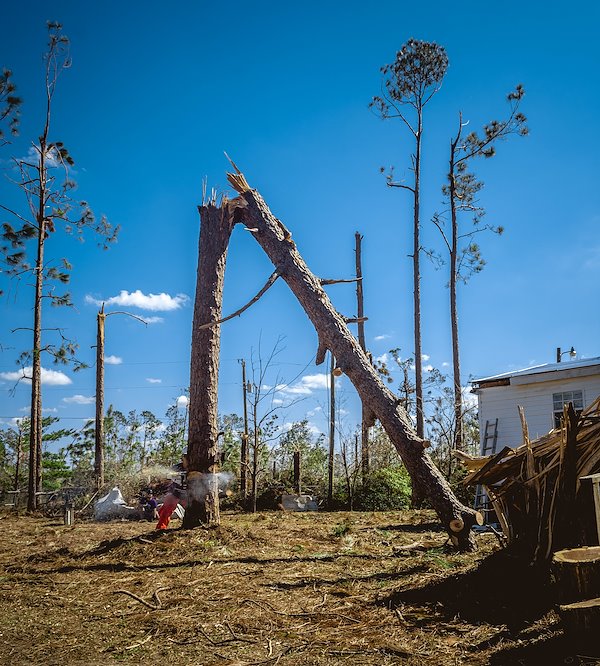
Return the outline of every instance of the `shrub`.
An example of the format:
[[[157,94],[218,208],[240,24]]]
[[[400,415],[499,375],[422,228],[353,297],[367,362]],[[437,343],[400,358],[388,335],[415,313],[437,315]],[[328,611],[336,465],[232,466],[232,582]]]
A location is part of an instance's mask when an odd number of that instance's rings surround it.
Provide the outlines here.
[[[356,508],[369,511],[380,511],[404,509],[410,507],[411,487],[410,477],[405,467],[400,465],[396,465],[379,469],[369,474],[369,475],[357,493],[355,501]]]

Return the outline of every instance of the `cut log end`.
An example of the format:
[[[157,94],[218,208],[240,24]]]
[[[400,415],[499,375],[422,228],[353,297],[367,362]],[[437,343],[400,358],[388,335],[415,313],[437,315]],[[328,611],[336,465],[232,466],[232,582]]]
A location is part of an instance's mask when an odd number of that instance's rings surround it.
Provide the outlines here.
[[[449,524],[450,529],[455,533],[458,533],[462,531],[464,527],[464,522],[461,518],[458,518],[451,520]]]
[[[553,558],[555,563],[576,563],[580,562],[591,563],[600,563],[600,546],[593,546],[585,547],[562,550],[555,553]]]

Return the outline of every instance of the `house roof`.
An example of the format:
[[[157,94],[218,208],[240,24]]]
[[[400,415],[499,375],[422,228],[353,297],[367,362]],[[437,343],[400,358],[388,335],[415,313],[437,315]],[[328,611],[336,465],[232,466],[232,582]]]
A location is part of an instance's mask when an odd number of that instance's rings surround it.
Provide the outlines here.
[[[496,386],[518,385],[532,383],[551,381],[567,378],[600,374],[600,357],[582,359],[544,364],[473,380],[469,383],[473,385],[474,390]]]

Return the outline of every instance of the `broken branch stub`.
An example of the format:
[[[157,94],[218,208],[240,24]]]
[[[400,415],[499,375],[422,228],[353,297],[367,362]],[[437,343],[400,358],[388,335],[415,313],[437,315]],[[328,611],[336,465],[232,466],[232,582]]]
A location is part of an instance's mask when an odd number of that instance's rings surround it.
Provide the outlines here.
[[[343,318],[335,309],[317,277],[312,274],[298,251],[289,231],[271,212],[260,194],[250,188],[242,173],[227,175],[230,183],[241,196],[225,204],[231,207],[230,217],[256,230],[253,235],[270,259],[280,276],[287,283],[307,314],[318,334],[319,350],[329,349],[335,357],[338,365],[354,385],[362,401],[378,418],[400,455],[414,483],[422,486],[441,521],[460,549],[469,551],[475,547],[470,528],[477,520],[476,512],[459,501],[425,450],[424,441],[417,436],[406,413],[398,404],[396,396],[383,384],[368,358],[348,328]],[[451,526],[451,521],[462,521],[463,528],[456,533]],[[455,527],[460,523],[452,522]]]

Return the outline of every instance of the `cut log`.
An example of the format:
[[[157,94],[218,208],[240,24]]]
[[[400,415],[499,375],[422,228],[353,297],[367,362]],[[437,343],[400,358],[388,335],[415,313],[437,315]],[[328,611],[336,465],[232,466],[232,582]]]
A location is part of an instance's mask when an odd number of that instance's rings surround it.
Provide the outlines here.
[[[600,597],[560,606],[559,611],[565,635],[572,644],[575,652],[579,655],[590,657],[600,657]]]
[[[335,357],[338,365],[352,382],[365,406],[376,415],[402,458],[414,484],[422,487],[444,526],[461,550],[473,550],[475,543],[470,528],[476,521],[476,512],[459,501],[425,450],[424,440],[418,437],[407,414],[398,404],[397,397],[385,386],[346,324],[343,317],[336,311],[321,284],[308,268],[285,226],[272,213],[258,192],[250,188],[242,173],[228,174],[228,180],[241,196],[225,204],[235,222],[241,222],[256,230],[253,235],[300,303],[317,331],[320,349],[327,347]],[[461,520],[464,528],[456,534],[449,526],[452,520]]]
[[[564,604],[600,597],[600,545],[591,547],[583,547],[559,551],[554,554],[552,565],[552,571],[555,582],[556,596],[557,603]]]

